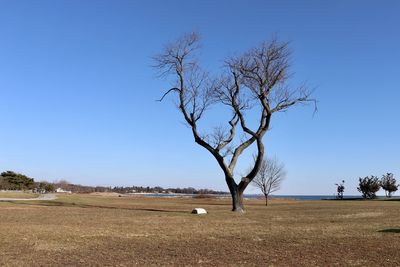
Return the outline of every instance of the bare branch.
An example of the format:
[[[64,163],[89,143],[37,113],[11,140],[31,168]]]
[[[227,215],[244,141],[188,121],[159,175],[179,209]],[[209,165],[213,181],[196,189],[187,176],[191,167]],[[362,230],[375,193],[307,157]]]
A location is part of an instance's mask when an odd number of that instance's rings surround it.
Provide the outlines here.
[[[224,135],[222,139],[221,139],[216,148],[217,152],[221,150],[234,139],[236,126],[239,120],[236,113],[233,117],[229,122],[229,123],[231,126],[229,136]]]
[[[277,89],[271,97],[271,102],[275,106],[271,110],[272,113],[286,111],[289,107],[300,104],[304,104],[313,103],[315,108],[314,109],[314,113],[317,109],[316,100],[311,97],[312,92],[304,85],[294,89],[291,89],[286,86],[281,86],[278,91]]]
[[[162,102],[162,101],[165,97],[165,96],[169,94],[169,93],[174,91],[179,92],[180,90],[179,88],[175,88],[175,87],[170,89],[165,93],[164,94],[159,100],[155,100],[157,101],[160,102]]]

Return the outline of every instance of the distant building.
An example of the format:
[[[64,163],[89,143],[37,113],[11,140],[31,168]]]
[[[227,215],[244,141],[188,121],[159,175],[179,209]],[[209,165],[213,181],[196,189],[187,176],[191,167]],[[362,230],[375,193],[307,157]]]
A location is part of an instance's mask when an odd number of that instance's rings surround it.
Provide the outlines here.
[[[65,190],[61,188],[57,188],[55,191],[57,192],[55,193],[67,193],[71,194],[73,192]]]

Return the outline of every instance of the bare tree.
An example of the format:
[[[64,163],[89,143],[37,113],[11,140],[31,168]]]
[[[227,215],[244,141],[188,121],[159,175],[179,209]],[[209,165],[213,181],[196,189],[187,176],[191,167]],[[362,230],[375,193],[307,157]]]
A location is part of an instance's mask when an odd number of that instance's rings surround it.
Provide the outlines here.
[[[286,176],[286,172],[283,163],[279,163],[276,158],[273,159],[267,158],[262,161],[259,171],[252,181],[252,185],[260,189],[265,197],[265,203],[268,207],[268,198],[270,194],[279,190],[282,182]]]
[[[310,96],[310,92],[305,86],[295,87],[290,87],[287,83],[289,76],[289,53],[288,44],[279,42],[275,39],[269,42],[263,42],[257,47],[239,56],[226,59],[222,73],[217,77],[212,77],[205,71],[200,68],[197,53],[200,47],[198,33],[190,33],[165,46],[162,52],[154,57],[156,68],[161,76],[173,77],[173,86],[166,90],[160,101],[168,94],[175,93],[178,107],[183,116],[186,123],[191,129],[195,142],[210,152],[216,160],[224,173],[225,179],[232,196],[233,211],[243,212],[243,192],[259,171],[264,155],[263,137],[269,128],[272,115],[277,112],[282,112],[297,104],[315,102]],[[218,127],[207,134],[201,134],[199,127],[199,122],[204,116],[206,110],[212,105],[223,105],[228,109],[231,115],[227,122],[228,128]],[[235,168],[242,153],[254,144],[257,150],[256,159],[250,171],[243,176],[239,182],[235,182]],[[247,122],[247,116],[258,112],[258,124],[252,128]]]

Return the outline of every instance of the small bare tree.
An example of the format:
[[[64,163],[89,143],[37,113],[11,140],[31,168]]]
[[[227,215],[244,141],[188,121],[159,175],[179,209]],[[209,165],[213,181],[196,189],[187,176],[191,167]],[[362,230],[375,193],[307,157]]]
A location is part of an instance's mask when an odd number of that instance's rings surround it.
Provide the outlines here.
[[[268,207],[268,198],[270,194],[279,190],[282,182],[286,177],[286,172],[283,163],[279,163],[276,158],[273,159],[267,158],[262,161],[259,171],[252,181],[252,185],[260,189],[265,197],[265,203]]]
[[[287,43],[278,42],[275,38],[269,42],[265,42],[241,55],[227,59],[223,68],[223,72],[216,77],[211,77],[208,72],[201,69],[196,55],[199,48],[199,35],[195,33],[190,33],[165,46],[162,52],[155,57],[155,67],[161,76],[174,77],[171,81],[173,86],[166,90],[160,101],[168,94],[175,93],[178,107],[191,131],[195,142],[211,153],[218,163],[224,174],[226,182],[232,196],[233,211],[243,212],[243,192],[259,171],[264,155],[263,137],[269,128],[272,115],[278,112],[282,112],[297,104],[307,103],[314,100],[310,98],[310,92],[305,86],[295,87],[290,87],[287,82],[289,77],[289,59],[290,53]],[[218,105],[226,107],[231,114],[228,124],[228,129],[221,126],[205,134],[199,130],[199,122],[204,116],[206,110],[212,105]],[[245,150],[252,146],[254,143],[257,150],[256,159],[250,171],[241,178],[239,183],[235,181],[235,168],[239,158]],[[257,126],[251,127],[247,122],[247,116],[258,113]]]

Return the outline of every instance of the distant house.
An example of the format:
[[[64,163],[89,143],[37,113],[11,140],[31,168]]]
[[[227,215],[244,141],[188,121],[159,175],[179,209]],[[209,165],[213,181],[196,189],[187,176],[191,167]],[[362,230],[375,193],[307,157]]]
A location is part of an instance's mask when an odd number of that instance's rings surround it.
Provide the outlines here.
[[[69,194],[73,192],[69,191],[68,191],[61,188],[57,188],[55,191],[57,192],[55,193],[69,193]]]

